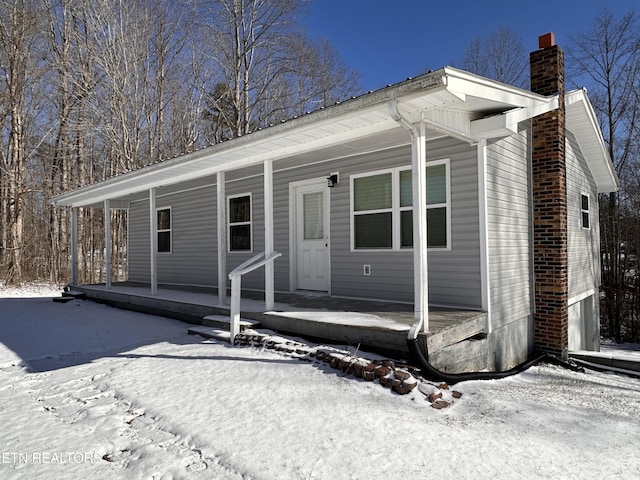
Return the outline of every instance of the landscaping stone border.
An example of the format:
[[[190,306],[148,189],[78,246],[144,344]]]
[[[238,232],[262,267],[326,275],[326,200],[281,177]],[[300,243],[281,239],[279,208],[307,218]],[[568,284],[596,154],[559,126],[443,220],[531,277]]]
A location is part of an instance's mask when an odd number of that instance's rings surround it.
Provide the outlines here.
[[[326,346],[313,346],[284,337],[250,330],[246,330],[235,336],[235,345],[267,349],[305,361],[322,363],[345,374],[368,381],[375,381],[383,387],[389,388],[399,395],[405,395],[417,388],[431,404],[433,408],[440,409],[448,407],[453,404],[454,399],[458,399],[462,396],[461,392],[449,390],[449,386],[445,383],[435,384],[426,380],[420,375],[419,370],[409,365],[405,361],[391,360],[366,359],[346,351]]]

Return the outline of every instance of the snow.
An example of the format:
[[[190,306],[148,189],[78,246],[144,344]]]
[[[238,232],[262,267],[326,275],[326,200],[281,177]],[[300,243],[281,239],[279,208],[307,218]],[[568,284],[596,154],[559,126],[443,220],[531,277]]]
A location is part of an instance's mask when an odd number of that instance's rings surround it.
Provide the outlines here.
[[[631,479],[640,478],[640,379],[604,372],[574,372],[545,364],[504,380],[463,382],[454,387],[464,395],[447,408],[435,410],[424,396],[439,389],[426,382],[407,395],[398,395],[374,382],[361,381],[319,362],[304,362],[266,349],[235,347],[186,334],[188,325],[174,320],[115,309],[86,301],[55,303],[49,298],[60,290],[28,286],[18,291],[2,289],[0,304],[0,478],[5,479],[149,479],[411,479],[415,478],[500,479]]]

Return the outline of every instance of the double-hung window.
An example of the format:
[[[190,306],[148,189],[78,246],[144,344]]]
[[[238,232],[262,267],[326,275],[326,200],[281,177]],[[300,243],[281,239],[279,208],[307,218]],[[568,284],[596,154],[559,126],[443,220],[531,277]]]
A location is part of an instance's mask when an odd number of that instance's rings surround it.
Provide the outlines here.
[[[581,224],[583,229],[589,229],[590,227],[589,199],[589,196],[586,194],[581,194]]]
[[[156,210],[157,220],[157,253],[171,253],[172,249],[172,228],[171,207],[166,208],[160,208]]]
[[[229,251],[234,252],[239,251],[252,252],[252,237],[251,194],[242,194],[228,197],[228,213]]]
[[[377,249],[399,250],[413,247],[412,169],[405,167],[352,176],[352,246],[354,250]],[[450,196],[449,159],[444,159],[427,163],[426,176],[427,244],[430,249],[450,249]]]

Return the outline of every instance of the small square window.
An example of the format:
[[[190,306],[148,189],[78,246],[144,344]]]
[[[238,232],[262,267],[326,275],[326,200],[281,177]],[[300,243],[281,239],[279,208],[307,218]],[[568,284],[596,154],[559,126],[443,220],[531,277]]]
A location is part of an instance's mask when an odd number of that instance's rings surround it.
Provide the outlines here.
[[[581,193],[581,220],[582,228],[586,229],[590,229],[590,223],[589,200],[589,196]]]

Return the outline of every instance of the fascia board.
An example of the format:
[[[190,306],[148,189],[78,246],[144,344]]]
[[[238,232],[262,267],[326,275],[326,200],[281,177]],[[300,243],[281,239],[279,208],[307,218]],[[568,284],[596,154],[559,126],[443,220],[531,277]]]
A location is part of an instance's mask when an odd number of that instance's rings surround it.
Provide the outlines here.
[[[215,173],[219,171],[236,169],[260,163],[268,159],[274,159],[326,145],[347,140],[350,136],[368,134],[397,127],[390,118],[388,123],[373,125],[367,128],[359,128],[352,133],[346,131],[333,134],[329,143],[325,137],[318,137],[304,143],[304,146],[292,146],[285,148],[277,148],[279,141],[292,134],[308,131],[312,135],[321,127],[349,117],[362,116],[377,109],[386,109],[386,101],[395,98],[409,100],[445,90],[444,69],[442,69],[344,102],[252,133],[241,137],[119,175],[51,198],[50,203],[58,207],[65,206],[85,206],[116,197],[120,197],[147,189],[175,183]],[[250,147],[262,146],[263,153],[238,159],[232,157]]]
[[[452,93],[460,95],[474,96],[517,107],[528,107],[535,103],[544,102],[549,98],[527,90],[512,86],[451,67],[444,67],[447,89]]]
[[[595,113],[584,88],[568,92],[565,96],[565,104],[567,108],[567,127],[576,137],[581,149],[594,151],[595,153],[585,158],[596,182],[598,193],[608,193],[618,190],[619,180],[608,151]],[[588,132],[573,127],[573,114],[589,126]]]
[[[558,96],[554,96],[542,101],[531,102],[530,106],[526,107],[519,107],[500,114],[471,121],[470,131],[472,136],[486,139],[504,137],[518,132],[518,125],[522,122],[530,119],[558,108],[559,101]]]

